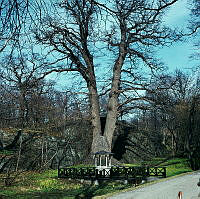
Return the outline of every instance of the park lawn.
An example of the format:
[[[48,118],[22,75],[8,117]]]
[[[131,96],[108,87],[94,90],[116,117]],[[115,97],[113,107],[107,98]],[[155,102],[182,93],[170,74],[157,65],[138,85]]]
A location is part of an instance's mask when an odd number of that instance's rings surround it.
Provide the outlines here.
[[[189,165],[189,162],[187,158],[172,158],[168,159],[164,158],[155,158],[150,161],[146,161],[145,164],[145,165],[156,166],[165,166],[167,169],[167,177],[170,177],[178,175],[184,173],[189,172],[193,171],[192,170]]]
[[[125,166],[144,166],[142,165],[151,166],[161,166],[161,167],[163,166],[167,168],[167,177],[170,177],[178,175],[184,173],[189,172],[193,171],[192,170],[189,165],[189,162],[187,158],[172,158],[168,159],[164,158],[155,158],[149,161],[145,161],[138,164],[125,164]]]
[[[122,190],[131,187],[131,185],[125,185],[121,183],[117,182],[107,182],[103,183],[98,186],[92,186],[88,184],[83,184],[78,181],[74,180],[61,179],[57,178],[57,170],[49,170],[41,173],[33,172],[25,172],[20,175],[16,180],[14,184],[6,187],[2,181],[0,181],[0,198],[3,199],[30,199],[37,198],[46,199],[53,198],[66,199],[87,198],[91,198],[97,195],[102,195],[119,190]]]
[[[2,180],[0,180],[0,198],[3,199],[11,198],[16,199],[32,199],[37,198],[46,199],[53,198],[66,199],[87,198],[91,198],[98,195],[102,195],[114,192],[134,186],[130,184],[129,185],[125,185],[119,182],[106,182],[102,183],[98,186],[92,186],[88,184],[83,184],[78,181],[65,179],[61,179],[57,178],[57,170],[48,170],[48,171],[37,173],[39,172],[23,172],[16,178],[14,183],[10,186],[5,186]],[[164,161],[164,159],[156,159],[151,161],[151,165],[153,165],[152,162],[159,166],[167,166],[167,177],[174,176],[186,172],[193,171],[189,168],[187,159],[180,158],[176,158]],[[131,166],[131,164],[128,165]]]
[[[151,160],[149,165],[154,166],[165,166],[167,169],[167,177],[170,177],[178,175],[184,173],[189,172],[193,171],[192,170],[189,165],[189,162],[187,158],[173,158],[169,159],[161,158],[153,158],[155,159]],[[148,162],[145,163],[148,165]]]
[[[189,165],[188,159],[184,158],[173,158],[175,159],[171,159],[165,162],[160,164],[159,166],[166,166],[167,168],[167,177],[169,177],[177,175],[188,172],[191,172],[192,170]]]

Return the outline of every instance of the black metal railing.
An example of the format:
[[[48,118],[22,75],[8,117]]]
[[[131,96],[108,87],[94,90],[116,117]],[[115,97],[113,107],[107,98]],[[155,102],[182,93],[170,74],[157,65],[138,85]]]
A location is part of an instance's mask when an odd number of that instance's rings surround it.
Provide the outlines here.
[[[59,168],[58,171],[58,177],[61,178],[83,179],[134,179],[139,178],[144,179],[149,176],[167,177],[166,176],[166,167],[129,167],[113,166],[113,167],[105,169],[98,169],[95,167],[83,167],[79,168],[73,167],[69,167]]]
[[[166,178],[167,177],[166,168],[167,167],[148,167],[147,166],[146,171],[147,176],[153,176],[162,177]]]
[[[97,172],[95,167],[85,167],[79,168],[68,167],[64,168],[59,168],[58,171],[58,177],[60,178],[64,178],[81,179],[92,178],[96,176],[96,172]]]

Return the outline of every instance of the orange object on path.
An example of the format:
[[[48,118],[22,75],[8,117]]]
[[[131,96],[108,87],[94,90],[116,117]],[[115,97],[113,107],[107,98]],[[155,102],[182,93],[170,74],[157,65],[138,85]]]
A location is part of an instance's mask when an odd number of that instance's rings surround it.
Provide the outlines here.
[[[183,194],[180,190],[178,194],[178,199],[182,199]]]

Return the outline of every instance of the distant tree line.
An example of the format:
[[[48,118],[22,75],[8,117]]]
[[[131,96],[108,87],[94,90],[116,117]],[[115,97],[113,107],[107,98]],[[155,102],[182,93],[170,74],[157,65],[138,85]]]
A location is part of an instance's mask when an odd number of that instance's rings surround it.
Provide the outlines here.
[[[18,161],[18,167],[22,166],[25,169],[30,169],[48,167],[56,168],[60,165],[73,164],[80,163],[86,161],[92,162],[88,158],[90,155],[92,139],[92,126],[89,119],[89,104],[85,101],[74,94],[69,92],[62,92],[57,90],[52,82],[41,80],[36,81],[34,84],[28,83],[23,89],[23,94],[16,84],[10,83],[12,77],[16,77],[10,75],[8,79],[1,82],[1,100],[0,105],[1,109],[0,120],[1,129],[0,146],[1,151],[10,151],[17,154],[14,156],[6,155],[2,157],[2,164],[6,165],[0,169],[3,171],[6,167],[7,163],[15,165]],[[199,91],[199,79],[197,71],[195,77],[177,70],[174,74],[157,77],[153,84],[149,86],[143,97],[139,105],[137,101],[134,106],[124,106],[123,110],[118,119],[117,126],[114,136],[112,150],[116,159],[126,162],[133,162],[136,160],[145,160],[157,156],[162,156],[166,157],[173,156],[189,157],[192,167],[195,169],[199,168],[199,142],[200,137],[199,132],[200,112],[199,102],[200,98]],[[102,116],[101,122],[104,129],[106,118]],[[23,163],[24,158],[30,160],[27,165]],[[20,160],[18,160],[20,150]]]

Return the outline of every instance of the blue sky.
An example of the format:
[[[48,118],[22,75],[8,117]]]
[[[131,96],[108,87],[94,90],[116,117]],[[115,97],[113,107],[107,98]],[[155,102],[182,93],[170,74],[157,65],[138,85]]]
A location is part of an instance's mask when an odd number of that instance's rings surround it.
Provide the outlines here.
[[[193,45],[193,38],[187,38],[185,42],[177,42],[172,45],[172,46],[168,47],[164,47],[164,48],[159,50],[158,54],[159,56],[165,63],[168,67],[170,71],[172,71],[176,69],[176,68],[184,70],[187,70],[196,67],[198,63],[198,61],[193,60],[189,57],[194,53],[195,49]],[[173,7],[171,7],[166,17],[165,18],[165,22],[172,27],[176,27],[180,30],[181,29],[185,29],[186,31],[190,31],[186,29],[188,26],[188,21],[190,12],[188,8],[189,8],[188,1],[186,0],[180,0],[176,3],[175,3]]]
[[[198,63],[197,61],[193,61],[189,58],[194,52],[194,48],[192,38],[187,38],[185,42],[177,42],[172,45],[173,46],[167,47],[163,47],[162,49],[158,49],[157,53],[157,57],[161,59],[165,64],[171,72],[175,70],[175,69],[188,70],[190,73],[191,69],[196,67]],[[188,2],[188,0],[180,0],[172,6],[167,13],[167,14],[164,18],[166,24],[171,26],[173,28],[177,27],[176,28],[180,30],[185,28],[185,31],[190,31],[187,29],[188,25],[188,21],[190,12],[188,8],[189,7]],[[53,77],[57,80],[61,79],[61,84],[65,82],[64,78],[62,79],[61,77],[65,76],[64,74],[60,76],[55,76]],[[77,77],[79,76],[71,78],[74,80],[78,78],[80,77]]]

